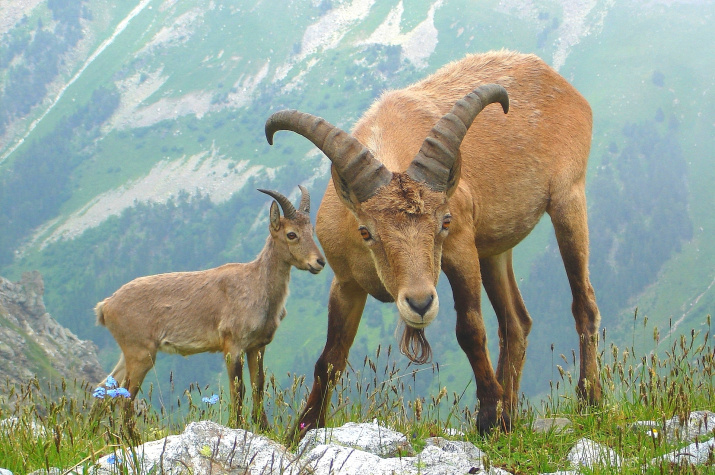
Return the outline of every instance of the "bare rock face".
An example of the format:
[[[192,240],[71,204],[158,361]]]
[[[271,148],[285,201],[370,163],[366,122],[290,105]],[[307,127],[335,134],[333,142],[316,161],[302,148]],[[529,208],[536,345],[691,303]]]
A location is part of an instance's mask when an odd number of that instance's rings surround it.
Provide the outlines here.
[[[0,384],[7,382],[21,384],[36,376],[41,380],[59,379],[85,381],[93,384],[103,379],[104,375],[97,356],[97,346],[90,341],[84,341],[62,326],[47,313],[43,300],[44,284],[41,274],[37,271],[25,272],[20,281],[14,283],[0,277],[0,359],[3,363],[0,367]]]

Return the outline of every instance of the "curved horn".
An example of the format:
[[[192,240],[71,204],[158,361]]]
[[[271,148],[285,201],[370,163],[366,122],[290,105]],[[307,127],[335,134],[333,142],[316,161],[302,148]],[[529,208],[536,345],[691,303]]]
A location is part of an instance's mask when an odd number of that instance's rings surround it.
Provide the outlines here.
[[[265,131],[268,143],[272,145],[275,132],[282,130],[289,130],[304,136],[320,149],[331,161],[337,174],[344,182],[346,186],[359,202],[365,201],[375,194],[378,189],[391,181],[393,175],[382,163],[375,158],[369,150],[350,134],[319,117],[295,110],[284,110],[272,114],[265,123]]]
[[[275,191],[262,189],[257,190],[268,195],[274,198],[278,202],[281,207],[283,211],[284,216],[288,219],[295,219],[296,215],[296,209],[286,197],[280,193]]]
[[[307,189],[301,185],[298,186],[301,192],[301,200],[297,211],[309,214],[310,212],[310,195]]]
[[[460,165],[457,160],[461,144],[469,128],[477,116],[486,106],[498,101],[502,106],[504,113],[508,113],[509,105],[509,100],[507,92],[502,86],[495,84],[486,84],[477,88],[463,98],[456,102],[451,111],[441,118],[431,130],[406,172],[410,178],[426,184],[435,191],[449,191],[456,183],[459,177]]]

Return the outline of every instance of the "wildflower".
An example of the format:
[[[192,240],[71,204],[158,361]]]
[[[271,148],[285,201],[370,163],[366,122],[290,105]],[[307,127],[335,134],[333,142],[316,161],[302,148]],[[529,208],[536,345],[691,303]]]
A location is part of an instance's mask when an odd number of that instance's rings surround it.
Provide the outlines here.
[[[110,389],[115,388],[118,386],[117,382],[115,378],[114,379],[111,375],[107,377],[106,380],[105,386]]]
[[[126,398],[131,398],[131,394],[127,389],[122,387],[117,390],[118,391],[118,395],[123,397]]]
[[[299,426],[301,431],[302,430],[306,427],[306,424],[303,422],[301,422]]]
[[[109,465],[120,464],[122,463],[122,458],[120,457],[118,457],[113,454],[112,454],[107,458],[107,462]]]
[[[105,397],[107,391],[106,390],[104,387],[99,387],[95,389],[93,393],[93,397],[97,398],[102,399]]]
[[[214,394],[210,397],[203,397],[202,400],[205,403],[211,405],[213,405],[217,403],[219,399],[219,396],[215,394]]]
[[[106,393],[109,397],[115,398],[119,396],[126,398],[130,398],[132,396],[131,395],[127,389],[122,387],[123,388],[111,389],[107,390]]]

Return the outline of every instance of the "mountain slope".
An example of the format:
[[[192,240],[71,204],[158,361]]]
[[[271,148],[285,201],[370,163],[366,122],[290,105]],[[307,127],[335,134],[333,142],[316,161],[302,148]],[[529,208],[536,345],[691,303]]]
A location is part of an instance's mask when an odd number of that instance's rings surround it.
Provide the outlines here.
[[[79,381],[100,382],[104,377],[97,358],[97,347],[92,342],[79,340],[73,333],[60,325],[46,311],[43,301],[44,283],[38,272],[28,272],[23,275],[21,281],[14,283],[0,277],[0,353],[4,361],[0,373],[0,380],[4,384],[26,384],[35,376],[43,383],[48,382],[61,386],[63,378],[66,382]]]

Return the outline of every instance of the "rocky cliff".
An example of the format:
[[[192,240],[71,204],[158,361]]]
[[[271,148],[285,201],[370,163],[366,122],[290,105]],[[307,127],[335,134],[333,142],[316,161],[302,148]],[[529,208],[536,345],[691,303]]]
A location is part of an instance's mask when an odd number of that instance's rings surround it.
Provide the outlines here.
[[[43,298],[44,284],[41,274],[36,271],[24,273],[20,281],[14,283],[0,277],[0,362],[0,383],[23,383],[36,375],[41,381],[77,380],[95,383],[103,379],[104,375],[97,357],[97,346],[90,341],[84,341],[62,326],[46,312]]]

